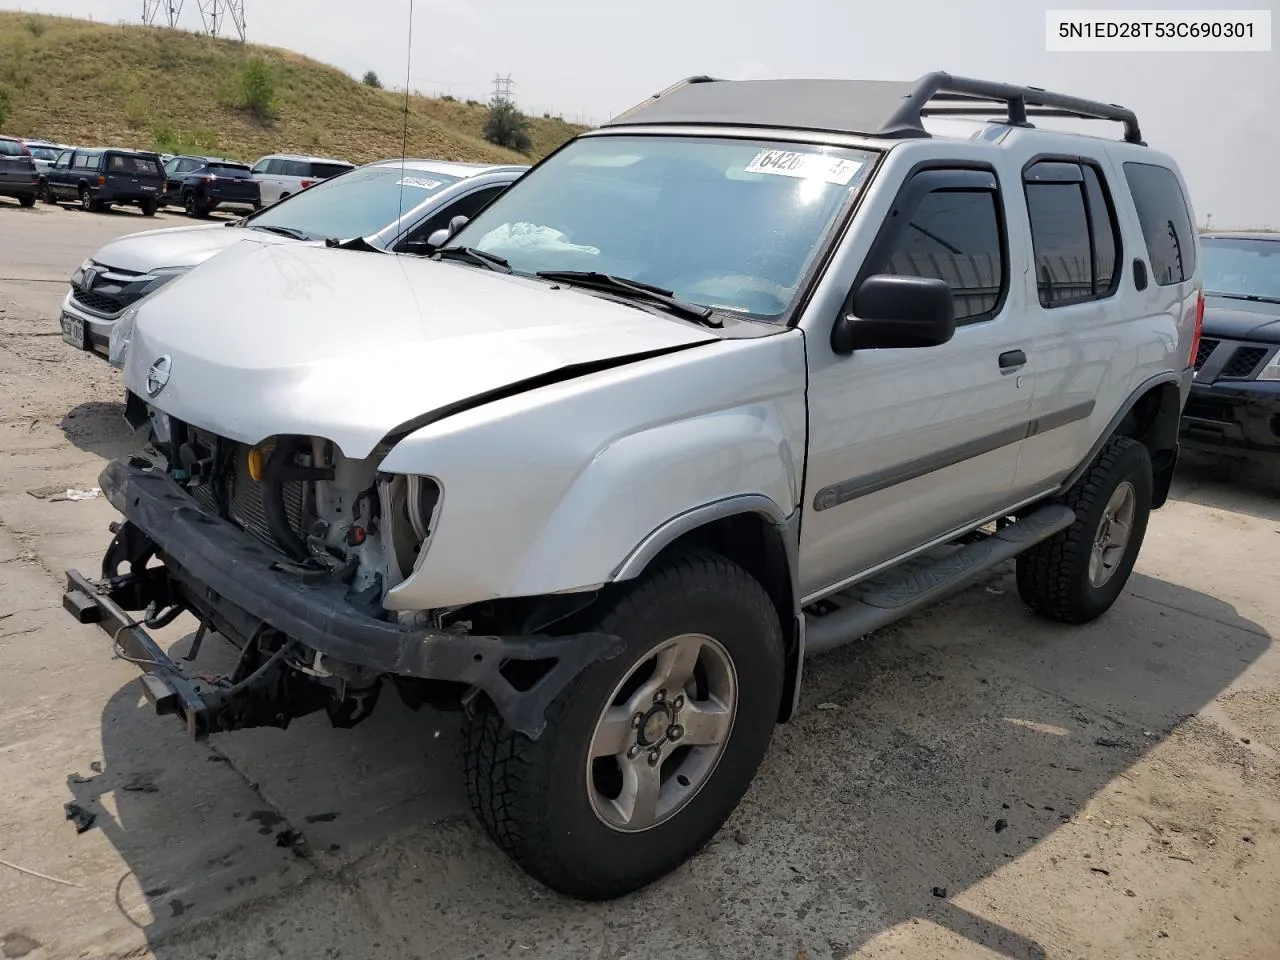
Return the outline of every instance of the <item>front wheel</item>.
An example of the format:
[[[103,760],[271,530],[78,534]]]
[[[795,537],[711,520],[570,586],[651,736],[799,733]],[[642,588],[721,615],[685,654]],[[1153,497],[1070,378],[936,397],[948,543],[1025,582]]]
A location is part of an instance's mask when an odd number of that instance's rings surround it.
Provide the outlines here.
[[[29,195],[24,195],[18,198],[20,206],[24,208],[33,208],[36,202],[36,194],[27,194]]]
[[[80,187],[79,194],[80,205],[82,210],[92,212],[98,209],[96,202],[94,201],[90,192],[87,187]]]
[[[42,202],[48,205],[57,205],[58,201],[56,196],[49,184],[46,182],[41,184],[41,198]]]
[[[202,206],[193,193],[187,193],[184,198],[184,209],[187,216],[194,218],[202,218],[207,216],[207,210]]]
[[[634,891],[665,875],[695,854],[719,829],[747,790],[765,753],[779,710],[784,669],[783,639],[776,610],[759,582],[719,554],[699,552],[672,558],[636,581],[587,628],[619,636],[626,647],[616,657],[587,668],[549,708],[543,733],[535,742],[506,728],[493,710],[481,710],[468,723],[465,760],[468,793],[474,810],[492,838],[530,875],[558,892],[584,900],[606,900]]]
[[[154,200],[145,200],[140,205],[142,213],[145,217],[153,217],[156,215],[158,207],[158,202]]]
[[[1149,453],[1141,443],[1126,437],[1114,437],[1106,444],[1085,473],[1061,499],[1076,512],[1076,520],[1070,527],[1021,554],[1016,561],[1016,579],[1019,595],[1027,605],[1040,614],[1066,623],[1081,624],[1094,620],[1109,609],[1121,593],[1131,573],[1144,538],[1152,501],[1152,466]]]

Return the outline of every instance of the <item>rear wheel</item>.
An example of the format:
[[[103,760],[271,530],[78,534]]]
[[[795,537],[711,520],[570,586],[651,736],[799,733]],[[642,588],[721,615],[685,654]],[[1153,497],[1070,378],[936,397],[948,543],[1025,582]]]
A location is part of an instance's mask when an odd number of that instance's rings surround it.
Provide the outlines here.
[[[20,206],[24,208],[33,208],[36,202],[36,195],[34,194],[24,195],[18,198]]]
[[[1149,453],[1141,443],[1126,437],[1114,437],[1107,443],[1082,477],[1061,499],[1076,512],[1076,521],[1067,529],[1019,555],[1015,568],[1019,596],[1035,611],[1053,619],[1076,624],[1089,622],[1107,611],[1121,593],[1131,573],[1145,535],[1152,498],[1152,466]]]
[[[79,187],[79,198],[81,209],[92,212],[98,209],[96,203],[93,199],[91,194],[87,187]]]
[[[187,192],[184,196],[184,209],[187,216],[195,218],[202,218],[207,216],[207,208],[204,207],[192,192]]]
[[[57,205],[58,201],[56,196],[48,183],[46,182],[41,184],[40,192],[43,203],[50,205]]]
[[[145,200],[140,205],[143,215],[147,217],[154,217],[158,208],[158,202],[154,200]]]
[[[782,635],[776,611],[762,587],[739,567],[719,555],[701,552],[672,558],[634,583],[587,627],[621,637],[624,652],[586,669],[548,709],[544,731],[535,742],[508,729],[493,710],[481,710],[467,724],[465,763],[469,798],[489,834],[525,871],[552,889],[580,899],[601,900],[624,895],[661,877],[695,854],[717,831],[745,793],[766,750],[780,705],[784,662]]]

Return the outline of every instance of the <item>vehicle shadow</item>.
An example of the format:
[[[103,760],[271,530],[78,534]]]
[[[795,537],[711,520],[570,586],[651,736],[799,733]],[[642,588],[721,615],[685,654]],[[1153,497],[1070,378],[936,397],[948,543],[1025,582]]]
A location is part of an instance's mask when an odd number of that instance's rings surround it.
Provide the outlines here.
[[[1004,957],[1031,960],[1049,955],[1047,946],[961,904],[963,894],[1078,819],[1086,803],[1230,686],[1270,646],[1267,632],[1215,597],[1136,574],[1113,610],[1094,624],[1073,629],[1037,619],[1018,602],[1009,572],[1002,572],[933,610],[809,663],[801,711],[779,729],[755,783],[726,828],[691,862],[637,894],[606,904],[578,903],[549,893],[505,861],[466,812],[456,756],[458,717],[404,709],[389,689],[368,724],[343,732],[312,716],[283,731],[251,731],[189,744],[172,718],[157,718],[139,706],[138,686],[130,682],[102,713],[103,772],[68,786],[133,871],[119,908],[143,928],[156,958],[190,957],[193,924],[252,902],[258,906],[237,913],[236,928],[298,919],[279,891],[316,889],[306,879],[359,895],[307,916],[308,939],[275,941],[278,955],[311,959],[314,946],[374,926],[381,949],[363,955],[455,957],[638,957],[659,949],[697,957],[843,958],[915,921]],[[258,955],[228,927],[219,936],[219,960]],[[229,653],[215,636],[197,661],[200,674],[226,667]],[[1089,878],[1090,860],[1054,868]],[[106,792],[114,796],[114,815],[101,802]]]
[[[59,426],[67,440],[77,448],[108,460],[141,453],[141,444],[124,419],[124,404],[92,401],[79,404],[62,416]]]
[[[1228,510],[1270,521],[1280,521],[1280,457],[1268,462],[1225,458],[1191,451],[1181,456],[1170,495],[1175,499],[1191,502],[1210,508]]]

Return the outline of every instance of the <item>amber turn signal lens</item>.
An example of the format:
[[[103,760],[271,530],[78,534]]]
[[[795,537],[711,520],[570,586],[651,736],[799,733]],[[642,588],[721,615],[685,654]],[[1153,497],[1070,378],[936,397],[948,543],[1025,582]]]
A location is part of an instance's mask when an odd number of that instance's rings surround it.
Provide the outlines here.
[[[262,478],[264,458],[262,451],[258,448],[254,447],[249,450],[247,460],[247,465],[249,476],[256,482],[260,482]]]

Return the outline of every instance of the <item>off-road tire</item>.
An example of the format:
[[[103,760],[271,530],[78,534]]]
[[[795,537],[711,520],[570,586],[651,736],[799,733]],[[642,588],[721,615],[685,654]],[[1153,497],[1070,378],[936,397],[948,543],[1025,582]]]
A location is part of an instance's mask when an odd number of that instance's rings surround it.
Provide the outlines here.
[[[43,203],[54,206],[58,205],[58,199],[47,182],[41,185],[41,199]]]
[[[24,195],[18,198],[20,206],[24,208],[30,208],[34,207],[37,199],[35,193],[27,195]]]
[[[779,710],[784,669],[783,638],[776,610],[761,585],[734,563],[715,553],[700,551],[673,556],[645,574],[582,628],[620,636],[624,651],[583,671],[546,711],[546,726],[536,741],[509,730],[491,708],[477,711],[466,723],[463,752],[466,781],[471,806],[493,840],[526,872],[555,891],[583,900],[607,900],[634,891],[667,874],[696,853],[715,834],[746,792],[766,751]],[[586,757],[599,715],[614,688],[655,644],[682,633],[701,633],[717,638],[732,659],[738,682],[737,710],[729,737],[713,771],[687,805],[664,821],[640,833],[622,833],[607,826],[594,814],[588,792]]]
[[[150,200],[148,201],[143,201],[140,205],[141,212],[146,217],[154,217],[156,214],[159,206],[157,201]]]
[[[81,209],[88,212],[96,212],[100,209],[97,203],[92,197],[91,192],[85,187],[81,187],[79,191],[79,198]]]
[[[1077,519],[1070,527],[1022,553],[1016,560],[1016,580],[1019,597],[1038,614],[1066,623],[1083,624],[1096,619],[1110,608],[1126,585],[1144,538],[1152,499],[1152,466],[1149,453],[1141,443],[1126,437],[1115,437],[1109,440],[1084,474],[1058,501],[1074,509]],[[1112,494],[1126,480],[1135,488],[1136,506],[1131,532],[1114,574],[1098,588],[1089,581],[1089,561],[1093,542]]]

